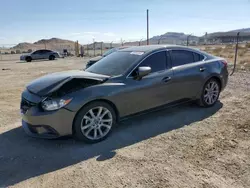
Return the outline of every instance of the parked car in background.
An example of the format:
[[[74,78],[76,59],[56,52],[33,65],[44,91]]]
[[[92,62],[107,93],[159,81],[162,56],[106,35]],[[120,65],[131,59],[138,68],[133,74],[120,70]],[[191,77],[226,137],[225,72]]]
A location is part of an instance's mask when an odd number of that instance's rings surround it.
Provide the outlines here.
[[[33,60],[48,59],[51,60],[55,60],[55,58],[59,58],[60,56],[61,55],[57,52],[49,50],[44,49],[35,51],[34,52],[29,54],[23,55],[20,57],[20,60],[24,60],[28,62],[31,62]]]
[[[109,50],[108,50],[101,56],[97,56],[93,58],[92,58],[87,62],[86,67],[87,68],[88,68],[94,64],[98,61],[100,60],[104,57],[108,56],[108,55],[112,54],[112,53],[122,49],[129,48],[126,46],[120,46],[122,47],[113,48]]]
[[[27,134],[37,137],[50,138],[73,134],[75,138],[91,143],[99,142],[108,136],[116,123],[124,118],[137,113],[150,110],[164,106],[165,107],[183,103],[189,101],[196,101],[200,106],[207,107],[213,106],[217,101],[221,92],[227,84],[228,78],[227,63],[225,60],[195,49],[179,46],[173,46],[153,45],[151,46],[144,46],[132,47],[117,51],[105,57],[84,71],[69,71],[50,74],[37,79],[30,83],[22,94],[21,106],[22,122],[23,127]]]

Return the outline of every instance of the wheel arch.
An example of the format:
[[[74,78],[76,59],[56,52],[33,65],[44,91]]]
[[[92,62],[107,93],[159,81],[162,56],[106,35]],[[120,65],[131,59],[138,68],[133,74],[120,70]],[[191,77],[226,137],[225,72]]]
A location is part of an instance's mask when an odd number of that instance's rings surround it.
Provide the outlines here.
[[[219,75],[213,75],[211,76],[207,79],[206,80],[204,84],[205,85],[210,79],[214,79],[219,83],[220,89],[221,91],[222,87],[222,81]]]
[[[26,62],[29,58],[30,59],[32,60],[32,57],[30,56],[26,56],[25,58]]]
[[[220,88],[221,91],[222,87],[222,81],[219,75],[214,74],[210,76],[205,79],[204,78],[204,82],[199,91],[197,94],[196,99],[199,99],[201,94],[202,94],[205,84],[211,79],[216,79],[214,80],[218,81]]]
[[[112,101],[105,99],[96,99],[91,101],[90,101],[86,103],[77,111],[75,115],[71,126],[72,126],[72,133],[74,133],[74,126],[75,120],[80,111],[86,106],[94,102],[104,102],[108,104],[114,109],[116,116],[116,122],[120,121],[119,120],[119,116],[120,118],[119,112],[116,106]]]

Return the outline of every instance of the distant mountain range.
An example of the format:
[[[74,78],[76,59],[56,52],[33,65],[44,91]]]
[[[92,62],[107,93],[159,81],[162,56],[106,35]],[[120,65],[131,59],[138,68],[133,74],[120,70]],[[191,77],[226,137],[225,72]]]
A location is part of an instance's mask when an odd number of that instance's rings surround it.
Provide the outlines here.
[[[242,28],[244,29],[240,29],[229,31],[230,32],[250,32],[250,28]]]
[[[33,43],[29,43],[25,42],[24,43],[20,43],[17,45],[11,48],[12,49],[17,50],[26,50],[30,49],[34,50],[39,49],[49,49],[56,50],[60,51],[60,50],[65,48],[71,51],[73,51],[75,47],[75,42],[70,40],[61,39],[57,38],[52,38],[50,39],[43,39]]]
[[[75,46],[75,42],[70,40],[66,40],[57,38],[53,38],[49,39],[43,39],[33,43],[20,43],[17,45],[11,48],[12,49],[17,50],[26,50],[30,49],[34,50],[39,49],[45,49],[43,48],[50,49],[60,51],[62,51],[62,49],[67,49],[70,51],[74,51]],[[200,38],[204,38],[205,35],[200,37],[183,33],[173,32],[168,32],[166,33],[161,35],[153,36],[153,37],[149,39],[150,44],[177,44],[181,45],[182,44],[186,44],[187,38],[189,36],[189,41],[192,42],[198,42]],[[250,35],[250,28],[242,28],[244,29],[239,29],[226,32],[216,32],[207,34],[208,39],[209,38],[214,38],[224,36],[236,36],[237,32],[241,32],[242,36],[246,35]],[[136,45],[144,45],[146,44],[146,40],[141,40],[143,41],[126,42],[126,40],[124,44],[125,46]],[[102,43],[102,47],[105,48],[110,48],[110,43]],[[101,47],[101,42],[96,42],[95,45],[96,49],[100,49]],[[116,47],[121,45],[122,44],[114,43],[111,47]],[[93,43],[88,45],[88,48],[93,48]],[[85,43],[84,47],[86,48],[87,46]]]

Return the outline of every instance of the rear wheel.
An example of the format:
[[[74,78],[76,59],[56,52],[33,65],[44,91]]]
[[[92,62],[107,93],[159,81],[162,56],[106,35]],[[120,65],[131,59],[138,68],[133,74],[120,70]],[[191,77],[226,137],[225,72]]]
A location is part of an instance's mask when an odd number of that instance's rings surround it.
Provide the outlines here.
[[[220,93],[220,85],[218,81],[216,79],[212,78],[213,79],[208,80],[204,86],[203,91],[201,97],[199,101],[200,106],[209,107],[213,106],[217,101],[219,97]]]
[[[31,62],[32,60],[32,58],[31,57],[27,57],[26,60],[27,62]]]
[[[54,55],[50,55],[49,58],[49,60],[55,60],[55,56]]]
[[[90,103],[90,104],[82,108],[80,112],[77,115],[73,126],[73,133],[74,137],[78,140],[84,141],[88,143],[96,143],[101,141],[108,137],[108,136],[111,132],[113,127],[116,122],[116,114],[114,110],[109,104],[105,102],[101,102],[97,101],[97,102]]]

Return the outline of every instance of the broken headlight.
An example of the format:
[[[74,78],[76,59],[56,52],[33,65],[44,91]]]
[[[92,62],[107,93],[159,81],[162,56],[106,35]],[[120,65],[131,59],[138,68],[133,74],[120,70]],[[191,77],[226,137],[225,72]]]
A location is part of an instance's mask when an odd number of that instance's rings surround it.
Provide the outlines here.
[[[47,111],[50,111],[57,110],[65,106],[70,103],[72,99],[66,99],[68,100],[62,99],[45,99],[41,104],[42,108]]]

